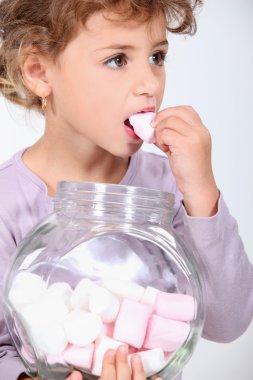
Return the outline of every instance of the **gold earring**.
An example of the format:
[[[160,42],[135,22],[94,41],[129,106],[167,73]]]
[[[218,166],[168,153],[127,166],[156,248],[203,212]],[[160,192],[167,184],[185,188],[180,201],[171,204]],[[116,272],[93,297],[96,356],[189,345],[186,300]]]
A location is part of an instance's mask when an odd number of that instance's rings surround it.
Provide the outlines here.
[[[41,107],[43,111],[45,111],[47,107],[47,98],[45,97],[43,97],[41,101],[42,102]]]

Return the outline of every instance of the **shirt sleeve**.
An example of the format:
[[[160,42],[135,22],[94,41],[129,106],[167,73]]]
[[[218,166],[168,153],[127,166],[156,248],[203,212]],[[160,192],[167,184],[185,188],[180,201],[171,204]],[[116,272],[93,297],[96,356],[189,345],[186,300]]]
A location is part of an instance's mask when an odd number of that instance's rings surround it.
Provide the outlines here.
[[[218,207],[218,213],[214,216],[205,218],[189,217],[183,205],[181,196],[178,192],[176,195],[176,212],[173,225],[176,232],[191,248],[199,267],[202,280],[204,287],[206,315],[203,332],[203,337],[210,340],[223,343],[230,342],[236,339],[245,332],[251,321],[253,316],[253,267],[246,253],[241,239],[239,235],[237,222],[230,214],[222,195],[220,197]]]
[[[13,345],[4,320],[3,313],[3,289],[4,281],[8,268],[10,264],[11,258],[12,253],[15,252],[16,247],[15,240],[12,236],[8,228],[7,224],[0,219],[0,380],[17,380],[21,373],[25,372],[25,368],[15,349]]]

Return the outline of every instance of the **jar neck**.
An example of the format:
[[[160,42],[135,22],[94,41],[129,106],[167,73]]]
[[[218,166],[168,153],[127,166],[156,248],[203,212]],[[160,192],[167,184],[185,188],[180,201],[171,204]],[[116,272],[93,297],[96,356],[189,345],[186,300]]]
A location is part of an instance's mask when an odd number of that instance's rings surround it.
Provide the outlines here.
[[[168,225],[172,220],[174,212],[173,208],[174,202],[174,194],[163,192],[157,190],[139,187],[110,184],[68,181],[58,182],[57,190],[54,202],[55,206],[55,212],[60,213],[72,218],[83,219],[101,220],[101,219],[120,222],[163,224]]]

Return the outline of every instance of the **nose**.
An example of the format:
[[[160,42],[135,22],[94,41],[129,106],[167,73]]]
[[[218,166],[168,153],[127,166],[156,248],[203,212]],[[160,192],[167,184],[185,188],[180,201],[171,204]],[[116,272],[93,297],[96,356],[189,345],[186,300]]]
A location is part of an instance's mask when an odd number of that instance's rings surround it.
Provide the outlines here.
[[[134,75],[135,78],[134,83],[134,94],[137,95],[155,96],[156,95],[162,90],[163,86],[164,78],[162,72],[158,73],[156,68],[153,67],[149,64],[146,65],[142,65],[138,70],[137,69]]]

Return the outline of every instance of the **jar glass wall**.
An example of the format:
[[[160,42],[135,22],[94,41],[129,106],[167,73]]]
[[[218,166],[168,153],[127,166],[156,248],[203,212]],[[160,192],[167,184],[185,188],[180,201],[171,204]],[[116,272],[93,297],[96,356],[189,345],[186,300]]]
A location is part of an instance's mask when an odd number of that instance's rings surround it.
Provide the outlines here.
[[[140,352],[147,378],[161,376],[169,380],[181,371],[191,356],[201,334],[204,320],[203,293],[198,267],[190,248],[172,230],[174,195],[156,190],[126,186],[75,182],[62,182],[58,184],[54,212],[32,230],[19,247],[5,285],[4,308],[5,319],[14,344],[30,375],[39,376],[43,379],[63,379],[74,369],[81,370],[86,380],[100,377],[104,352],[109,348],[115,349],[121,344],[127,344],[130,355]]]

